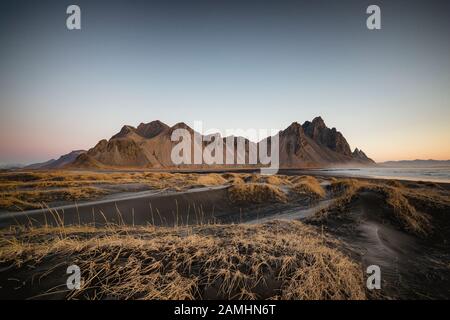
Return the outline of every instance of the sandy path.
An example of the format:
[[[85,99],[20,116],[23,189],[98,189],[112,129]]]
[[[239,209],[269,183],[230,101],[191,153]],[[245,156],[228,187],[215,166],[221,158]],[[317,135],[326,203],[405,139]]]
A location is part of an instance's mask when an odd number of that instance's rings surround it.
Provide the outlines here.
[[[271,215],[266,217],[253,219],[244,223],[251,224],[264,223],[273,220],[296,220],[301,219],[312,216],[319,211],[327,207],[335,200],[331,199],[321,201],[315,205],[306,208],[302,207],[298,207],[286,209],[276,214]]]

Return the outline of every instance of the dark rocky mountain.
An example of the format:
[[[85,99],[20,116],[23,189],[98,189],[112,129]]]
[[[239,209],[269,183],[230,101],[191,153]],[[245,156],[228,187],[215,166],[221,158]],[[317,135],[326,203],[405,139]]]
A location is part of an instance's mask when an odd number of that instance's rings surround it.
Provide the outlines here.
[[[313,139],[317,143],[330,149],[342,155],[351,156],[352,154],[350,147],[346,140],[341,133],[334,128],[331,129],[327,127],[321,117],[316,117],[312,122],[306,121],[302,126],[306,135]]]
[[[91,167],[96,168],[107,167],[171,168],[175,168],[171,158],[172,149],[179,142],[171,142],[171,136],[174,130],[181,128],[188,130],[194,143],[194,130],[182,122],[170,127],[160,121],[153,121],[147,124],[141,123],[137,128],[128,125],[124,126],[120,131],[109,140],[103,139],[94,147],[79,156],[71,163],[71,167]],[[328,166],[342,164],[369,165],[374,164],[374,161],[367,157],[363,151],[356,148],[352,153],[349,145],[343,135],[334,128],[328,128],[320,116],[311,121],[307,121],[302,125],[296,122],[278,133],[280,148],[280,168],[295,168]],[[249,147],[258,148],[260,144],[244,139],[245,151],[245,156],[248,160]],[[210,143],[202,141],[202,151]],[[191,163],[194,163],[193,154],[194,147],[191,147]],[[235,140],[233,153],[236,153],[237,144]],[[209,166],[197,164],[196,168]],[[195,165],[182,165],[191,168]],[[267,138],[270,147],[271,138]],[[226,138],[222,138],[225,146]],[[225,167],[219,165],[214,167]]]
[[[151,122],[147,124],[141,123],[137,128],[136,132],[141,136],[149,139],[154,137],[158,135],[163,132],[167,131],[171,128],[169,126],[165,124],[158,120]]]
[[[362,160],[363,161],[367,161],[365,160],[369,159],[365,153],[361,150],[357,149],[359,148],[354,148],[356,149],[352,152],[352,157],[356,159]]]
[[[317,117],[312,122],[306,121],[302,126],[296,122],[291,124],[288,128],[279,133],[280,153],[280,161],[281,167],[306,167],[327,166],[335,164],[363,164],[365,165],[374,164],[374,161],[369,158],[363,153],[356,156],[351,151],[348,143],[341,133],[334,128],[330,129],[327,127],[321,117]]]
[[[76,150],[64,155],[63,155],[57,159],[52,159],[42,163],[37,163],[26,166],[25,169],[59,169],[73,163],[77,157],[87,152],[84,150]]]

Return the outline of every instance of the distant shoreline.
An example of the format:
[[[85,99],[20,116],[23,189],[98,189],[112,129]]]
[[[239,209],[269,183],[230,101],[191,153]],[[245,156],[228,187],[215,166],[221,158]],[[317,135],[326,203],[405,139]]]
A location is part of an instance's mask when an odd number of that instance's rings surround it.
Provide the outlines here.
[[[319,167],[297,168],[279,168],[277,175],[305,175],[322,176],[342,178],[363,179],[367,179],[375,181],[384,180],[395,180],[403,182],[430,182],[442,185],[450,185],[450,167],[433,167],[429,168],[397,167],[367,166],[362,167]],[[0,170],[0,172],[50,172],[54,171],[85,172],[112,173],[130,173],[134,172],[171,173],[191,174],[228,173],[260,173],[260,167],[253,168],[231,168],[191,169],[185,168],[181,169],[167,168],[128,168],[94,169],[26,169]],[[342,171],[357,172],[369,169],[380,169],[419,170],[448,169],[449,179],[442,179],[430,177],[425,177],[387,176],[372,175],[366,174],[356,175],[348,174]]]

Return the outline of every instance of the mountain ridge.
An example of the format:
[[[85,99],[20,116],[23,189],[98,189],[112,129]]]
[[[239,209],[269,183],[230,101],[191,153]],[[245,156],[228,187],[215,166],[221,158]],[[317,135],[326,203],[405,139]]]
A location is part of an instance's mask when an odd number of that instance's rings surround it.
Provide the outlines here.
[[[22,168],[25,169],[60,169],[74,162],[77,157],[82,154],[87,152],[84,150],[75,150],[68,153],[66,154],[61,156],[57,159],[51,159],[47,161],[44,162],[31,164],[24,167]]]
[[[79,157],[66,167],[76,168],[103,167],[176,168],[182,167],[187,168],[191,167],[202,168],[205,164],[175,166],[170,157],[172,149],[178,142],[171,141],[171,135],[174,130],[181,128],[187,129],[192,136],[195,131],[186,124],[180,122],[171,127],[158,120],[147,123],[141,123],[136,127],[128,125],[123,126],[120,131],[108,140],[104,139],[99,141],[95,146]],[[296,121],[277,134],[279,139],[280,147],[280,168],[312,167],[353,163],[360,165],[371,165],[376,163],[362,151],[357,148],[352,152],[348,143],[343,135],[335,128],[328,128],[321,117],[317,117],[310,121],[306,121],[302,126]],[[245,156],[248,160],[250,147],[258,148],[262,141],[271,142],[272,136],[255,143],[244,138]],[[230,165],[213,165],[213,167],[230,167]],[[202,151],[208,143],[202,140]],[[219,136],[225,144],[226,138]],[[232,153],[236,153],[236,142]]]

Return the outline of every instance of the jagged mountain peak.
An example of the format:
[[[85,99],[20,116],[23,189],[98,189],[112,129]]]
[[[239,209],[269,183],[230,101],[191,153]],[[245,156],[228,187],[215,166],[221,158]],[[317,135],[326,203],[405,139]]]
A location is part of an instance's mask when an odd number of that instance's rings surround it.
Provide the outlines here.
[[[111,139],[123,138],[127,136],[128,134],[136,132],[136,128],[132,126],[128,125],[124,125],[118,133],[111,137]]]
[[[315,117],[312,122],[308,121],[304,122],[303,128],[307,136],[314,140],[317,144],[323,145],[336,152],[347,156],[351,156],[352,154],[350,147],[343,135],[333,127],[332,129],[328,128],[325,124],[324,120],[320,117]]]
[[[185,129],[189,131],[191,133],[195,132],[194,131],[191,127],[184,122],[179,122],[177,123],[171,127],[170,128],[170,133],[177,129]]]
[[[325,128],[326,126],[326,125],[322,117],[321,116],[317,116],[319,117],[315,117],[312,121],[312,124],[318,127]]]
[[[304,130],[302,126],[297,122],[292,122],[287,128],[281,131],[281,135],[282,133],[284,135],[293,133],[298,135],[303,134],[304,134]]]
[[[356,159],[366,162],[371,163],[375,163],[374,161],[365,154],[363,150],[357,148],[356,147],[352,153],[352,156]]]
[[[169,126],[158,120],[147,123],[140,123],[137,128],[130,125],[125,125],[121,128],[120,132],[114,135],[111,139],[125,138],[131,134],[136,134],[141,137],[149,139],[154,137],[160,134],[165,131],[169,130],[170,128]]]
[[[137,128],[136,133],[143,137],[148,138],[152,138],[158,135],[162,132],[168,130],[170,127],[164,123],[158,120],[157,120],[146,123],[141,123]]]

